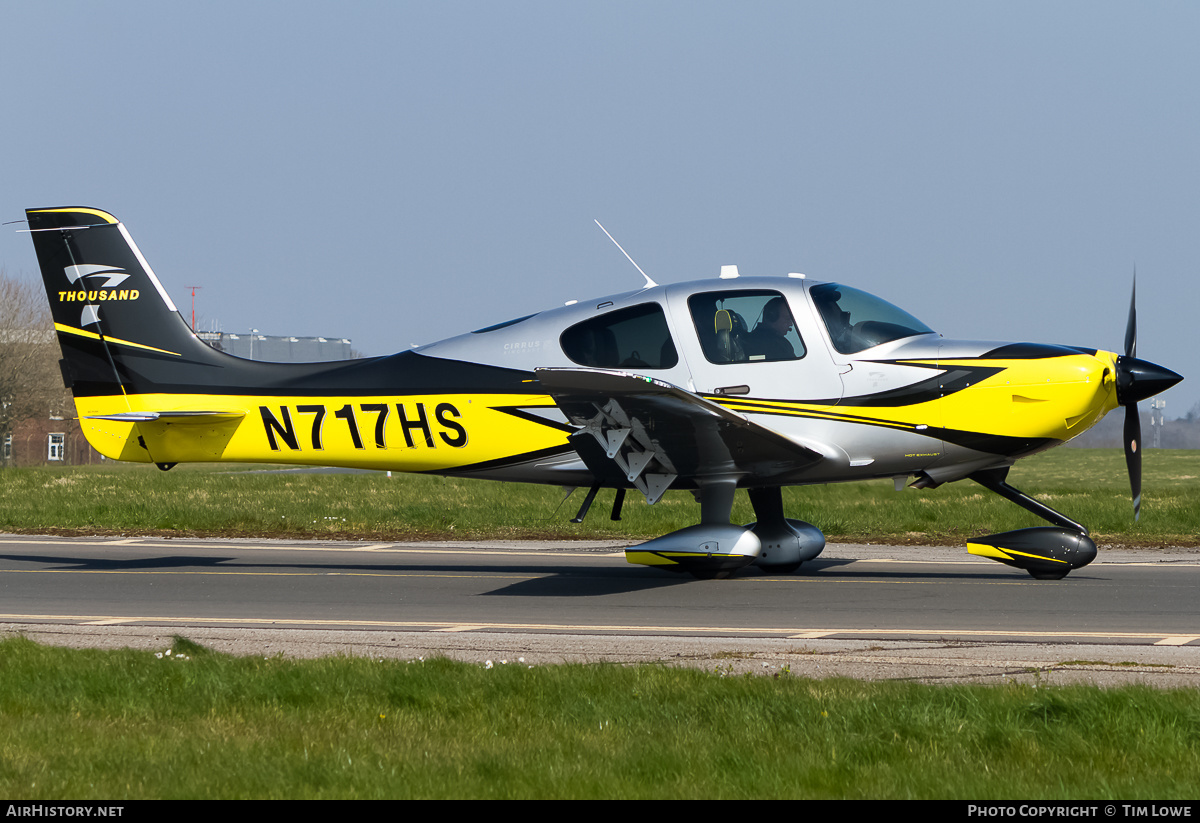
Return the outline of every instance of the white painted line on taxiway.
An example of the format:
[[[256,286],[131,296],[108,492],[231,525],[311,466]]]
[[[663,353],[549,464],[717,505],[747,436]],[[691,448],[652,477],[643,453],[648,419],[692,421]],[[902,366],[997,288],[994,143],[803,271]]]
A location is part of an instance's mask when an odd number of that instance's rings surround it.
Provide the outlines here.
[[[437,632],[498,631],[530,631],[567,632],[580,634],[621,633],[676,635],[713,634],[725,636],[747,635],[799,639],[817,639],[836,635],[856,637],[946,637],[1009,638],[1032,640],[1064,640],[1071,639],[1152,641],[1154,645],[1181,646],[1200,639],[1200,636],[1161,632],[1101,632],[980,630],[879,628],[828,628],[822,629],[707,626],[599,625],[512,623],[470,623],[435,621],[392,621],[269,618],[133,616],[107,615],[52,615],[0,614],[0,622],[39,623],[64,621],[72,624],[95,625],[105,622],[122,623],[212,624],[248,626],[296,626],[334,628],[359,627]]]

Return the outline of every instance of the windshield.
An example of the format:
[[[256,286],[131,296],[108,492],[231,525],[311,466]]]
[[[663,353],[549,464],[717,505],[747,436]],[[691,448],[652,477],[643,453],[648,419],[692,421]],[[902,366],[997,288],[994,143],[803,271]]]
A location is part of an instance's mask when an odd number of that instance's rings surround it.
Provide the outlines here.
[[[830,283],[813,286],[809,292],[827,329],[834,348],[842,354],[852,354],[893,340],[916,335],[935,333],[929,327],[906,312],[880,298],[860,290],[838,284]]]

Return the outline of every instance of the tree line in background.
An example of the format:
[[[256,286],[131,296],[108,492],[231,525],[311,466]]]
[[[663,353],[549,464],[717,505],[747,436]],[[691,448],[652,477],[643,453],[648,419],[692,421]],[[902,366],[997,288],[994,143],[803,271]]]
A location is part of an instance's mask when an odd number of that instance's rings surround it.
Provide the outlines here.
[[[1143,447],[1148,448],[1189,449],[1200,449],[1200,403],[1195,403],[1185,416],[1174,419],[1153,419],[1148,402],[1139,403]],[[1124,412],[1112,412],[1090,430],[1071,441],[1068,445],[1084,448],[1122,448]]]

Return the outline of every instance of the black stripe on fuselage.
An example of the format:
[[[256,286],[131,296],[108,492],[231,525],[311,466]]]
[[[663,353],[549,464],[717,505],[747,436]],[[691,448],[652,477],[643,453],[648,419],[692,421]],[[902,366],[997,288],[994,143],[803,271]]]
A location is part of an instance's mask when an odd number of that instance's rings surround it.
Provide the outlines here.
[[[560,421],[552,420],[526,410],[535,407],[505,406],[493,406],[493,410],[513,416],[523,420],[556,429],[569,434],[578,431],[579,427]],[[556,406],[536,407],[537,408],[558,408]]]
[[[1042,359],[1075,355],[1080,354],[1096,355],[1099,350],[1079,347],[1033,343],[1014,343],[1004,345],[978,356],[978,359]]]
[[[217,358],[200,360],[126,348],[115,359],[123,390],[131,395],[145,393],[278,396],[295,395],[312,396],[481,393],[508,394],[544,394],[531,372],[402,352],[391,356],[358,360],[292,364],[244,360],[213,351]],[[77,397],[113,394],[112,370],[100,340],[60,334]]]
[[[424,473],[442,476],[469,476],[477,473],[512,467],[538,460],[569,454],[576,454],[575,448],[568,443],[561,446],[556,446],[455,467],[450,469],[441,469],[430,471]]]
[[[830,408],[809,410],[777,405],[758,404],[753,400],[729,403],[729,398],[713,396],[712,400],[724,400],[726,405],[740,413],[758,414],[815,419],[900,430],[982,452],[1010,457],[1022,457],[1042,451],[1061,442],[1052,438],[1025,438],[927,426],[920,428],[915,424],[842,412]]]
[[[833,398],[794,400],[734,398],[724,395],[705,395],[711,399],[726,405],[733,403],[771,403],[792,405],[797,404],[828,407],[845,406],[878,408],[912,406],[937,400],[941,397],[967,389],[1003,371],[1003,367],[989,366],[941,366],[935,363],[904,361],[865,361],[893,365],[902,365],[935,370],[940,373],[929,378],[901,387],[872,394]]]
[[[1003,371],[1003,367],[987,366],[941,366],[936,364],[918,363],[906,361],[877,361],[937,370],[943,373],[904,387],[867,395],[862,395],[840,398],[838,405],[862,407],[895,407],[915,405],[932,401],[977,385],[990,377]]]
[[[1056,438],[1026,438],[949,429],[931,429],[919,433],[940,437],[944,442],[981,452],[1016,458],[1032,455],[1062,443]]]

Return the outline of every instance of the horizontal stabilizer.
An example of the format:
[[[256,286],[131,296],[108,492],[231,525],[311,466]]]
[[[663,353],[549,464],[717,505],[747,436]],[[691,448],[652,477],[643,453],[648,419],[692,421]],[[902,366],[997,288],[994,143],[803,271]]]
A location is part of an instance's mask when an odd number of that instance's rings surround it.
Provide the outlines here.
[[[158,421],[167,422],[187,422],[208,423],[229,421],[245,417],[246,411],[202,411],[180,410],[178,411],[159,411],[129,412],[101,415],[87,415],[84,419],[133,423]]]

